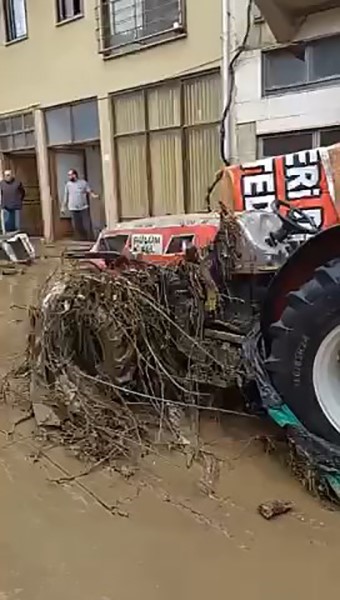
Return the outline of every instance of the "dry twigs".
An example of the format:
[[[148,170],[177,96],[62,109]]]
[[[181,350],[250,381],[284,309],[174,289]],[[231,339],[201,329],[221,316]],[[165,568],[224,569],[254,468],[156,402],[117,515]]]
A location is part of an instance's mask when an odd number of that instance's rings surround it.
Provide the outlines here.
[[[203,340],[203,326],[205,298],[199,267],[191,263],[169,268],[131,268],[123,272],[112,273],[82,270],[76,267],[63,269],[52,277],[41,292],[39,307],[31,311],[31,329],[26,360],[27,371],[31,379],[31,397],[35,412],[43,406],[42,424],[48,424],[53,413],[53,426],[58,422],[58,434],[63,442],[69,446],[80,456],[89,459],[94,463],[114,462],[125,457],[137,458],[150,450],[157,442],[184,445],[188,441],[182,432],[183,414],[188,405],[191,410],[208,407],[204,400],[210,395],[200,393],[215,377],[226,382],[234,382],[236,356],[230,357],[230,362],[223,360],[212,344]]]

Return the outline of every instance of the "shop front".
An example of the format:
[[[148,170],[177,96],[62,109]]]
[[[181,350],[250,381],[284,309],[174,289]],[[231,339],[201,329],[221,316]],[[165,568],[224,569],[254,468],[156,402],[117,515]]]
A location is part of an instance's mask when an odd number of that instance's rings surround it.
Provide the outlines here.
[[[40,192],[35,145],[35,137],[34,116],[32,110],[19,112],[9,114],[0,117],[0,150],[2,154],[2,170],[6,169],[11,169],[15,177],[21,181],[25,189],[26,193],[21,218],[21,228],[31,236],[43,236],[43,227]]]

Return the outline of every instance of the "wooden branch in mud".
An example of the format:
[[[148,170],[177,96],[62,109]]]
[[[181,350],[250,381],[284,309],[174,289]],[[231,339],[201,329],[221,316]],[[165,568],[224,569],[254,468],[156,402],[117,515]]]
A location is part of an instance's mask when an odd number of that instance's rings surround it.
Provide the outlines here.
[[[206,330],[205,331],[205,336],[208,338],[222,341],[229,342],[229,343],[241,346],[244,342],[244,336],[235,334],[230,332],[215,330],[208,329]]]

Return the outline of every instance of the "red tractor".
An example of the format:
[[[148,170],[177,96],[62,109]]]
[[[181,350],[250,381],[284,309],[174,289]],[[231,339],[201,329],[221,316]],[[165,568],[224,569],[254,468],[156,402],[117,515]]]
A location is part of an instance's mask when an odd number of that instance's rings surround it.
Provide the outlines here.
[[[281,157],[264,159],[251,165],[225,168],[219,177],[222,192],[219,211],[196,214],[154,217],[119,223],[113,230],[104,230],[86,258],[99,268],[115,267],[117,256],[142,263],[164,265],[193,260],[202,264],[208,297],[218,297],[212,308],[207,305],[205,326],[207,336],[214,339],[215,346],[228,343],[239,347],[258,323],[263,343],[262,357],[272,386],[285,404],[310,433],[328,442],[340,445],[340,231],[337,204],[340,200],[337,164],[340,158],[340,149],[336,146],[328,149],[311,150]],[[185,301],[180,314],[185,315]]]

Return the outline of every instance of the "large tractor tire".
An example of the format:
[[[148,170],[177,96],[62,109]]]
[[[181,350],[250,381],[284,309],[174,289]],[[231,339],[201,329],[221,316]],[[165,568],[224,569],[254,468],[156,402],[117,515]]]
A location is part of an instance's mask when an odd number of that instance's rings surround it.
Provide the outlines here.
[[[284,401],[309,431],[333,443],[340,445],[340,259],[336,259],[316,270],[312,278],[297,291],[291,292],[280,320],[271,326],[271,354],[267,362],[267,367],[274,385]]]

